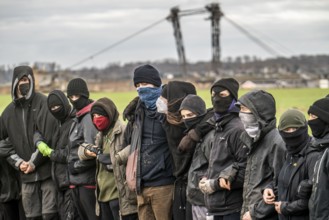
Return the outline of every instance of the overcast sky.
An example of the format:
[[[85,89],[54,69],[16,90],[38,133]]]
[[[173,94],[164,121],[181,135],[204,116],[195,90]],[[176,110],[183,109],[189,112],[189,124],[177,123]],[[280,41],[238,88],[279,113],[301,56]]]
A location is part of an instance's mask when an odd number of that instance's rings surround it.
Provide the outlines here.
[[[15,65],[25,62],[56,62],[63,68],[67,68],[98,51],[167,16],[171,7],[179,6],[181,10],[201,8],[213,1],[187,0],[73,0],[58,0],[54,1],[36,0],[0,0],[0,65]],[[329,0],[221,0],[220,4],[223,12],[226,16],[250,31],[254,35],[266,42],[283,55],[288,56],[304,54],[329,54]],[[103,67],[111,62],[152,61],[168,58],[177,59],[176,47],[171,23],[165,21],[151,29],[108,51],[82,64],[77,68],[94,66]],[[211,60],[210,20],[206,20],[207,14],[181,17],[181,24],[187,60],[192,61]],[[272,56],[254,43],[224,19],[221,20],[221,45],[223,58],[230,56],[234,57],[247,54],[265,58]]]

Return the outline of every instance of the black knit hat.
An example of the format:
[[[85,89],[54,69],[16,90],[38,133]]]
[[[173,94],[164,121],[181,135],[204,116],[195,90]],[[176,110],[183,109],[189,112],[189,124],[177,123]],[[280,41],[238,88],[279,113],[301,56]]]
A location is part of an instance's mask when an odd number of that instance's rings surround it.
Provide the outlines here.
[[[221,87],[227,89],[235,100],[238,100],[238,96],[239,84],[235,79],[231,78],[224,78],[219,80],[213,84],[210,91],[212,92],[213,88],[216,87]]]
[[[288,128],[298,128],[302,127],[307,126],[307,121],[304,114],[300,111],[296,109],[290,109],[286,111],[281,115],[278,128],[280,131],[284,130]]]
[[[89,91],[86,82],[81,78],[75,78],[70,81],[67,87],[67,96],[78,95],[85,96],[83,97],[89,98]]]
[[[137,67],[134,71],[134,74],[133,79],[135,87],[136,87],[136,84],[141,83],[148,83],[152,84],[157,87],[160,87],[162,83],[158,70],[156,69],[152,66],[148,64]]]
[[[194,113],[198,116],[205,115],[207,112],[206,105],[203,99],[196,95],[190,94],[184,98],[184,99],[181,104],[179,111],[184,110],[188,110]]]
[[[314,102],[312,106],[311,105],[308,111],[308,114],[312,113],[311,114],[315,115],[323,121],[329,124],[329,98],[327,97],[318,100]]]
[[[96,113],[97,114],[108,117],[108,115],[106,111],[101,106],[97,105],[93,106],[91,109],[91,113],[90,111],[91,115],[92,115]]]

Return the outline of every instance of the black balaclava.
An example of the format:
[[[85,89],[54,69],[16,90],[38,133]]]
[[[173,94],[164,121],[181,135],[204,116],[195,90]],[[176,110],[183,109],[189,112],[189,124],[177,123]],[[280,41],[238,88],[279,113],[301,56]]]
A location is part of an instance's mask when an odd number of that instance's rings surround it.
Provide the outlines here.
[[[73,95],[80,95],[80,98],[74,101],[73,102],[70,98],[70,101],[74,108],[79,111],[89,104],[91,103],[89,99],[89,91],[86,82],[81,78],[75,78],[70,81],[67,87],[67,96],[69,97]]]
[[[311,105],[308,111],[308,114],[312,114],[317,116],[318,118],[313,120],[309,120],[308,123],[312,131],[312,134],[314,137],[319,139],[324,137],[325,135],[329,133],[329,98],[327,97],[318,100],[314,102],[312,106]]]
[[[71,111],[71,107],[68,100],[63,92],[59,90],[54,90],[49,94],[47,99],[48,107],[49,110],[55,118],[63,123],[70,113]],[[60,108],[55,110],[56,111],[54,111],[50,109],[54,106],[60,106]]]
[[[204,101],[198,96],[197,95],[189,94],[184,99],[181,104],[179,111],[184,110],[188,110],[192,112],[197,116],[192,118],[187,119],[183,119],[185,126],[188,129],[186,130],[190,130],[192,128],[202,120],[204,115],[207,113],[206,105]]]
[[[220,80],[219,80],[213,84],[210,91],[215,93],[215,95],[211,97],[214,110],[215,112],[221,114],[226,113],[232,105],[233,100],[236,101],[238,97],[238,94],[239,84],[235,79],[231,78],[225,78]],[[221,97],[220,98],[219,93],[225,90],[229,90],[230,95],[226,97]]]
[[[289,109],[283,113],[280,119],[278,128],[279,132],[283,139],[286,144],[287,151],[291,154],[295,154],[301,151],[306,145],[309,138],[308,132],[307,121],[303,113],[296,109]],[[297,128],[297,130],[289,133],[283,131],[288,128]]]

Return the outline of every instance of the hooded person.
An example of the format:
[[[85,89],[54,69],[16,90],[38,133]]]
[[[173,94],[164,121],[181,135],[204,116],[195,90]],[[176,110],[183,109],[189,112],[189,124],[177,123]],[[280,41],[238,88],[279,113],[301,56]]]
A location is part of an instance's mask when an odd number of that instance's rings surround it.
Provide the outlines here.
[[[206,208],[203,194],[200,190],[198,184],[201,177],[206,175],[210,153],[211,148],[213,145],[213,141],[214,129],[205,135],[202,139],[196,146],[188,173],[188,178],[186,190],[186,194],[187,200],[192,206],[192,218],[195,220],[199,220],[206,219],[207,208]],[[184,98],[182,102],[179,110],[186,128],[186,132],[194,128],[206,117],[207,113],[206,104],[199,96],[190,94]]]
[[[161,118],[157,112],[156,102],[161,94],[162,89],[161,85],[162,83],[159,72],[156,68],[148,64],[137,67],[134,71],[133,76],[133,82],[139,97],[134,112],[134,119],[129,122],[125,131],[125,147],[130,145],[130,152],[138,152],[137,158],[136,183],[137,203],[139,219],[172,219],[172,201],[174,185],[174,181],[172,160],[165,131],[162,124]]]
[[[192,219],[191,205],[186,199],[186,192],[188,171],[190,166],[193,154],[193,151],[184,154],[179,150],[178,146],[185,133],[186,128],[179,110],[182,102],[184,98],[191,94],[196,95],[196,89],[192,83],[180,81],[171,81],[165,85],[157,102],[157,111],[164,114],[164,118],[163,123],[166,133],[170,151],[173,159],[174,168],[173,173],[176,178],[173,202],[173,219]]]
[[[310,219],[329,219],[329,212],[327,206],[329,194],[329,176],[327,171],[329,168],[329,149],[329,98],[325,97],[318,100],[313,103],[310,107],[308,111],[309,116],[308,125],[310,126],[314,139],[313,143],[313,147],[321,151],[319,159],[315,166],[313,181],[313,185],[311,197],[309,203]]]
[[[75,116],[75,113],[70,104],[67,98],[63,92],[59,90],[54,90],[48,94],[47,103],[48,108],[51,113],[58,121],[60,125],[59,132],[59,137],[56,146],[52,147],[52,148],[48,146],[41,134],[37,131],[34,135],[34,142],[39,150],[45,157],[49,157],[52,162],[52,177],[57,187],[58,191],[57,203],[59,212],[61,219],[69,219],[78,214],[74,213],[73,202],[71,198],[71,194],[69,174],[67,159],[69,155],[69,134],[72,123]]]
[[[205,203],[208,211],[208,215],[213,216],[214,220],[227,218],[236,220],[240,219],[240,212],[242,204],[242,194],[244,175],[244,171],[246,160],[246,152],[243,144],[239,138],[244,130],[240,119],[238,115],[239,110],[235,105],[238,95],[239,84],[234,78],[223,78],[214,83],[210,90],[214,113],[213,117],[208,120],[213,126],[215,130],[213,140],[213,145],[210,150],[209,163],[208,168],[206,173],[199,182],[199,188],[204,195]]]
[[[94,100],[89,99],[89,91],[86,82],[81,78],[75,78],[68,83],[67,90],[67,95],[76,113],[69,134],[69,145],[70,149],[68,158],[68,162],[70,183],[70,188],[72,188],[72,196],[75,208],[77,210],[78,214],[81,219],[98,219],[95,212],[96,196],[95,198],[96,182],[95,178],[96,174],[96,159],[80,160],[78,152],[84,150],[84,147],[79,145],[86,144],[94,145],[97,132],[97,130],[93,124],[90,112]]]
[[[45,219],[58,219],[55,199],[57,194],[55,185],[51,178],[51,164],[50,160],[42,155],[33,143],[33,136],[35,131],[39,131],[44,135],[44,139],[52,146],[56,144],[58,132],[58,124],[55,119],[48,110],[47,105],[47,97],[42,94],[35,91],[35,84],[33,70],[28,66],[19,66],[14,69],[12,81],[11,93],[13,102],[8,105],[2,113],[1,122],[1,136],[4,140],[9,138],[12,143],[13,149],[13,154],[7,159],[13,167],[19,171],[22,184],[22,201],[26,217],[30,219],[38,217]]]
[[[308,198],[304,198],[300,193],[300,189],[304,184],[309,182],[313,177],[314,167],[319,155],[319,151],[315,148],[312,147],[311,138],[308,134],[308,130],[307,121],[303,113],[296,109],[289,109],[283,113],[280,119],[278,128],[281,136],[286,144],[287,154],[286,159],[280,172],[277,183],[273,182],[267,186],[263,193],[263,198],[266,204],[274,205],[280,220],[292,219],[293,220],[305,220],[309,219]]]
[[[116,154],[123,149],[123,143],[125,126],[119,119],[119,112],[118,112],[115,104],[109,98],[101,98],[94,103],[90,112],[94,126],[97,128],[98,132],[96,139],[96,145],[90,147],[98,149],[99,154],[97,155],[93,152],[86,150],[79,152],[79,157],[84,160],[89,158],[93,158],[97,157],[96,184],[97,182],[97,201],[96,212],[100,219],[111,219],[120,220],[118,219],[129,220],[138,219],[137,212],[137,202],[135,193],[129,190],[125,181],[125,166],[120,166],[115,157]]]
[[[243,220],[254,219],[277,219],[277,213],[275,210],[273,205],[269,205],[264,202],[261,190],[263,189],[273,181],[275,182],[278,180],[278,176],[285,160],[285,144],[279,132],[276,128],[276,109],[274,97],[268,92],[261,90],[253,90],[240,97],[237,104],[240,109],[239,115],[246,131],[241,134],[241,139],[245,145],[248,151],[247,161],[243,191],[243,202],[241,216]]]

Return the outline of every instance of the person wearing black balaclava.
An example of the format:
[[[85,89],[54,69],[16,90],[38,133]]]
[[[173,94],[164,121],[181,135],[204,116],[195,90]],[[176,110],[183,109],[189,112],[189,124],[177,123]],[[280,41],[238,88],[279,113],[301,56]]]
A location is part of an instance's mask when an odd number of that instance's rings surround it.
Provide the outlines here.
[[[287,153],[286,160],[281,169],[277,183],[273,182],[267,186],[263,193],[263,198],[266,204],[274,205],[280,220],[305,220],[309,219],[308,198],[304,198],[297,189],[303,187],[304,184],[308,184],[312,179],[313,175],[314,167],[319,155],[319,151],[315,148],[312,147],[311,138],[308,134],[308,130],[307,121],[303,113],[295,109],[291,109],[284,112],[281,117],[278,128],[281,135],[286,145]],[[275,193],[277,188],[277,194]]]
[[[200,180],[199,185],[200,190],[204,193],[204,197],[209,216],[213,216],[215,220],[224,220],[228,219],[235,220],[239,220],[242,203],[242,194],[244,174],[246,159],[246,152],[242,142],[239,138],[244,130],[240,119],[238,115],[239,110],[235,105],[238,95],[239,84],[234,78],[224,78],[214,83],[211,89],[211,96],[214,112],[214,116],[210,119],[215,129],[213,144],[210,153],[208,169],[204,177]]]
[[[277,219],[278,217],[273,205],[266,204],[263,200],[262,190],[273,181],[276,182],[280,171],[285,160],[285,144],[279,132],[276,128],[276,109],[274,97],[268,92],[261,90],[254,90],[245,94],[238,100],[237,105],[240,109],[239,116],[246,130],[241,134],[240,138],[246,146],[247,151],[247,163],[245,171],[245,178],[243,188],[243,203],[241,213],[241,220],[262,219]]]
[[[13,147],[14,153],[7,159],[14,168],[19,171],[21,183],[21,188],[22,202],[27,219],[58,219],[58,213],[56,203],[56,199],[57,193],[55,185],[51,177],[51,163],[49,159],[41,154],[33,143],[33,135],[36,130],[40,131],[43,135],[45,140],[53,147],[57,141],[58,129],[58,123],[48,110],[47,105],[47,97],[44,95],[35,91],[35,81],[33,71],[29,66],[19,66],[14,69],[12,81],[11,93],[13,102],[8,105],[2,113],[0,135],[4,142],[8,137]]]
[[[329,168],[329,116],[329,98],[327,97],[318,100],[313,103],[310,107],[308,111],[309,116],[308,125],[310,126],[314,139],[313,143],[313,147],[321,151],[321,155],[318,161],[315,166],[313,181],[313,185],[311,197],[309,202],[310,218],[311,220],[328,219],[329,217],[328,201],[329,193],[329,176],[328,172]]]
[[[187,200],[192,206],[192,216],[193,220],[205,220],[206,218],[207,209],[205,205],[204,196],[200,190],[198,185],[200,177],[205,176],[208,167],[208,163],[210,151],[213,144],[214,129],[210,130],[196,146],[188,173],[188,178],[186,190],[186,194]],[[198,96],[190,94],[186,96],[182,102],[179,110],[186,128],[186,132],[194,128],[206,117],[207,111],[205,102]]]
[[[138,94],[137,104],[135,108],[134,119],[128,123],[125,133],[128,141],[124,144],[131,147],[130,152],[134,152],[137,148],[138,152],[137,158],[136,184],[138,215],[139,219],[144,220],[153,219],[172,220],[172,202],[174,186],[173,184],[175,179],[173,175],[173,164],[169,149],[165,131],[162,125],[162,121],[157,112],[156,102],[160,95],[162,90],[159,72],[156,68],[148,64],[137,67],[134,71],[133,76],[133,81]]]
[[[98,219],[95,210],[96,198],[95,194],[96,186],[96,162],[95,158],[86,160],[80,160],[78,154],[79,151],[83,151],[84,147],[79,145],[86,144],[90,144],[94,145],[97,132],[97,130],[93,124],[90,112],[93,102],[89,97],[89,91],[86,82],[80,78],[75,78],[68,83],[67,90],[67,96],[76,112],[76,117],[75,117],[70,130],[69,139],[70,153],[68,158],[68,162],[70,182],[70,188],[73,188],[72,195],[74,204],[80,218],[89,220]]]
[[[55,90],[50,92],[47,99],[48,108],[51,113],[58,121],[60,125],[59,132],[59,137],[56,144],[53,148],[49,147],[39,131],[34,134],[34,142],[37,147],[44,157],[49,157],[52,162],[52,177],[57,187],[58,191],[57,203],[60,217],[62,219],[73,219],[77,217],[77,213],[74,212],[74,207],[73,202],[71,197],[72,189],[69,188],[70,184],[69,173],[68,169],[67,158],[69,154],[69,132],[75,116],[75,113],[70,104],[67,98],[63,92],[59,90]]]

